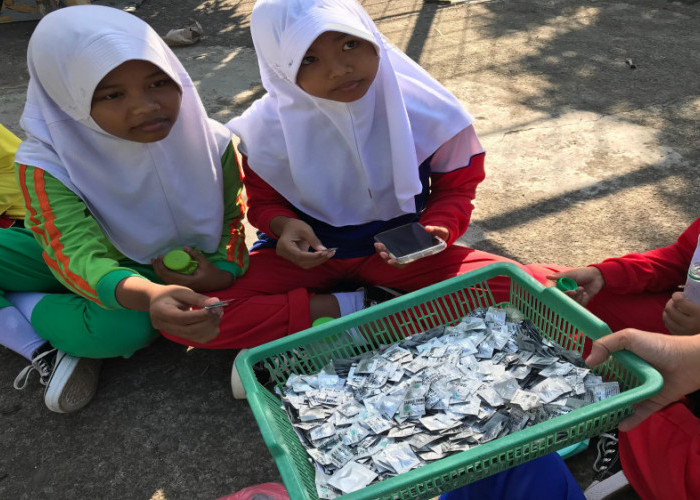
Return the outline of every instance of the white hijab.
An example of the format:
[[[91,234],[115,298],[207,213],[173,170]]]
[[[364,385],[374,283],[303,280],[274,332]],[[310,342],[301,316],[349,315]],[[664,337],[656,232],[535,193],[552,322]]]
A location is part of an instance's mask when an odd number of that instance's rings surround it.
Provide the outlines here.
[[[334,226],[351,225],[392,218],[416,211],[414,196],[421,192],[418,166],[448,140],[471,124],[472,118],[453,95],[414,62],[384,39],[369,16],[355,0],[258,0],[252,12],[251,31],[258,59],[263,85],[268,93],[256,102],[244,113],[227,124],[241,139],[241,151],[248,156],[249,167],[301,211]],[[380,58],[378,73],[367,94],[357,101],[348,104],[310,96],[296,84],[296,75],[307,49],[318,36],[327,31],[344,32],[372,42]]]
[[[113,244],[125,255],[137,262],[148,263],[150,259],[180,245],[192,245],[206,252],[215,252],[220,241],[223,222],[223,205],[221,157],[231,138],[231,133],[226,127],[208,118],[194,86],[184,67],[155,31],[137,17],[114,8],[88,5],[60,9],[44,17],[37,26],[29,42],[28,61],[30,80],[21,125],[28,135],[16,155],[16,162],[43,169],[58,179],[81,198]],[[159,67],[180,86],[182,93],[180,114],[168,136],[161,141],[144,144],[121,139],[104,132],[90,116],[92,96],[97,85],[106,74],[124,62],[135,59],[148,61]]]

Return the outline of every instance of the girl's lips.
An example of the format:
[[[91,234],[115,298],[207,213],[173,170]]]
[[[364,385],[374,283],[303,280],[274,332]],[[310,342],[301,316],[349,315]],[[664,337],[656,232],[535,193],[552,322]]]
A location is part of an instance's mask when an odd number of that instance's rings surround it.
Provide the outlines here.
[[[356,81],[351,81],[343,84],[336,88],[337,91],[346,92],[350,92],[355,90],[360,86],[361,80],[354,80]]]
[[[169,121],[169,120],[163,118],[152,120],[139,124],[136,128],[141,130],[145,132],[153,132],[161,130],[166,127]]]

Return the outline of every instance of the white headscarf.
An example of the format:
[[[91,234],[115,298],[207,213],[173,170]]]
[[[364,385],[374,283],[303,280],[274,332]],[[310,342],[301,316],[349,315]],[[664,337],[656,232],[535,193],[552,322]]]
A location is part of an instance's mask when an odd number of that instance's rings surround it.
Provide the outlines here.
[[[258,59],[263,85],[268,93],[254,103],[243,115],[232,120],[226,125],[241,138],[241,151],[247,155],[250,168],[300,210],[324,222],[337,226],[360,224],[377,220],[385,220],[416,211],[414,196],[421,192],[418,166],[448,140],[471,124],[472,118],[453,95],[414,62],[384,39],[369,16],[355,0],[258,0],[252,12],[251,31]],[[366,95],[350,104],[310,96],[295,83],[298,70],[308,48],[319,35],[327,31],[343,32],[373,42],[380,58],[379,71]]]
[[[16,155],[16,162],[41,168],[57,178],[81,198],[113,244],[124,254],[137,262],[148,263],[150,259],[180,245],[192,245],[206,252],[214,252],[220,241],[223,222],[223,205],[221,157],[231,138],[231,133],[226,127],[208,118],[194,86],[184,67],[155,31],[139,18],[114,8],[88,5],[65,8],[49,14],[39,22],[29,42],[28,61],[30,80],[21,125],[28,135]],[[91,102],[95,88],[105,75],[124,62],[135,59],[148,61],[159,67],[180,86],[182,93],[180,113],[168,136],[156,143],[139,143],[121,139],[104,132],[90,116]]]

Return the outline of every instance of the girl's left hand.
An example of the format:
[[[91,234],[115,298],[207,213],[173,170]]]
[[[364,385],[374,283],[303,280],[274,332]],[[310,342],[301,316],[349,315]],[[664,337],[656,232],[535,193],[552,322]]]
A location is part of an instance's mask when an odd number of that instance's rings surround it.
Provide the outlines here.
[[[664,383],[661,392],[642,402],[634,405],[634,413],[620,423],[618,427],[622,431],[628,431],[644,420],[654,412],[677,400],[683,396],[697,390],[700,386],[700,334],[685,336],[676,336],[642,331],[629,328],[602,337],[594,342],[590,355],[584,360],[588,366],[595,366],[607,360],[611,353],[624,349],[633,352],[657,369],[663,377]]]
[[[381,258],[389,265],[398,269],[402,269],[409,265],[409,263],[403,264],[397,263],[390,255],[385,245],[381,243],[375,242],[374,245],[376,251]],[[433,235],[438,237],[445,241],[449,238],[449,230],[443,227],[437,226],[425,226],[426,231]]]
[[[212,263],[199,251],[190,247],[182,247],[199,264],[193,274],[185,274],[174,271],[166,267],[163,262],[163,256],[159,256],[151,261],[154,270],[157,276],[167,284],[174,284],[187,287],[196,292],[202,293],[219,290],[227,288],[234,282],[234,278],[232,274],[219,268]]]

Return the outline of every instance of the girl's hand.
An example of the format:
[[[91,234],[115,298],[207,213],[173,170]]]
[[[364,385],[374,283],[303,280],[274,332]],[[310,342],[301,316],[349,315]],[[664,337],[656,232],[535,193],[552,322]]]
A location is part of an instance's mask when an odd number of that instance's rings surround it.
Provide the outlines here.
[[[590,354],[585,360],[586,364],[593,366],[604,362],[611,353],[624,349],[633,352],[657,369],[664,378],[663,390],[649,399],[635,405],[633,414],[621,422],[618,428],[622,431],[628,431],[640,423],[653,413],[684,396],[700,388],[700,335],[684,336],[674,336],[647,332],[629,328],[602,337],[594,342]]]
[[[197,268],[193,274],[185,274],[173,271],[165,266],[163,262],[163,256],[159,256],[151,261],[154,270],[158,277],[166,284],[174,284],[184,286],[201,293],[225,289],[229,287],[234,281],[234,276],[230,273],[219,268],[209,261],[202,253],[195,249],[186,246],[182,249],[187,252],[198,264]]]
[[[279,235],[276,250],[278,255],[294,263],[304,269],[309,269],[315,267],[324,263],[332,257],[335,253],[335,249],[328,250],[316,236],[312,228],[306,223],[300,220],[291,218],[284,218],[283,224],[279,222],[279,217],[275,232]],[[317,251],[314,252],[308,250],[312,248]]]
[[[670,332],[675,335],[692,335],[700,332],[700,307],[685,298],[683,292],[675,292],[667,303],[663,313],[663,321]]]
[[[209,310],[202,309],[205,305],[217,302],[218,298],[202,295],[182,286],[174,285],[164,285],[152,282],[140,276],[129,276],[118,283],[115,290],[115,296],[120,305],[127,309],[149,312],[152,325],[157,329],[179,337],[201,343],[205,343],[218,336],[218,326],[223,313],[220,307]]]
[[[546,278],[555,282],[562,277],[568,277],[574,280],[580,286],[575,290],[563,292],[567,295],[583,306],[586,306],[591,299],[605,286],[605,282],[601,272],[595,267],[590,266],[588,267],[578,268],[550,275]]]
[[[375,242],[374,245],[376,253],[389,265],[398,269],[402,269],[409,265],[409,263],[401,264],[397,263],[390,255],[388,250],[383,243]]]
[[[411,263],[400,264],[395,261],[390,255],[386,247],[383,243],[375,242],[374,244],[375,250],[380,257],[389,265],[396,268],[401,269],[409,265]],[[440,226],[424,226],[427,232],[442,239],[443,241],[447,241],[449,237],[449,230]]]
[[[148,309],[153,326],[157,329],[179,337],[199,343],[205,343],[217,337],[219,333],[219,324],[224,311],[220,307],[208,310],[202,308],[206,305],[216,302],[218,298],[201,295],[189,289],[173,285],[162,286],[158,293],[151,296],[150,305]]]

